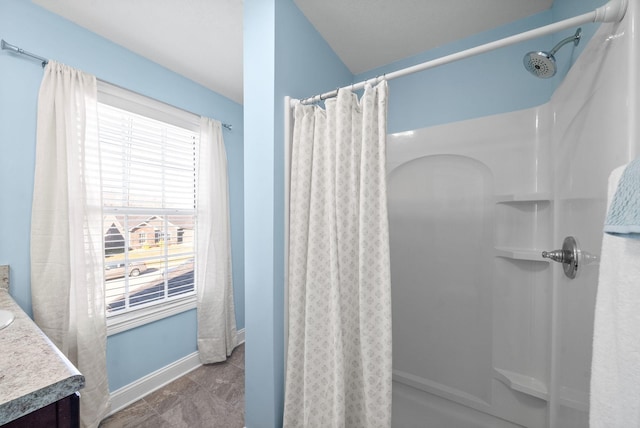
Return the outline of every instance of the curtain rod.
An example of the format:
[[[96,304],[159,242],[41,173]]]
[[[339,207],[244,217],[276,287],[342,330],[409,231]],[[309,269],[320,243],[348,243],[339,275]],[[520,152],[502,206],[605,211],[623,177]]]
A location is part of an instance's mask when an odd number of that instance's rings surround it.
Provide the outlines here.
[[[610,0],[608,3],[590,12],[571,18],[511,36],[492,42],[478,46],[422,63],[346,86],[318,95],[300,100],[301,104],[310,104],[337,96],[339,89],[345,89],[358,90],[363,88],[368,84],[375,84],[384,80],[390,80],[432,68],[503,47],[577,26],[588,23],[597,22],[619,22],[624,17],[627,7],[627,0]]]
[[[7,43],[4,39],[0,39],[0,50],[6,50],[11,51],[15,53],[23,55],[36,59],[41,62],[43,68],[48,64],[49,60],[40,56],[34,54],[24,50],[14,45]],[[221,126],[226,129],[230,131],[232,130],[232,124],[222,123]],[[189,112],[188,113],[194,114],[196,113]],[[179,108],[174,106],[172,107]]]
[[[0,42],[0,48],[3,50],[9,50],[22,55],[28,56],[35,59],[39,60],[41,62],[43,69],[48,63],[48,59],[39,56],[31,53],[11,44],[7,43],[3,38]]]

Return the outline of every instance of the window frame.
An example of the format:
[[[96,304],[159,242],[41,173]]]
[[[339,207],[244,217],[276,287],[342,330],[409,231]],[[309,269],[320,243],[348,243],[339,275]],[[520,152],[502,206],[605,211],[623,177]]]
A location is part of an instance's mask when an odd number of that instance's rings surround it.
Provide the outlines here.
[[[200,134],[200,117],[195,114],[106,82],[98,80],[97,85],[97,102],[109,105],[134,113],[187,129],[196,133]],[[188,311],[197,308],[197,291],[196,287],[197,265],[194,271],[194,292],[185,297],[175,297],[170,300],[148,305],[122,313],[109,314],[106,318],[107,326],[107,337],[116,334],[150,323]],[[155,238],[146,236],[147,242]],[[194,241],[194,254],[196,250],[196,245]]]

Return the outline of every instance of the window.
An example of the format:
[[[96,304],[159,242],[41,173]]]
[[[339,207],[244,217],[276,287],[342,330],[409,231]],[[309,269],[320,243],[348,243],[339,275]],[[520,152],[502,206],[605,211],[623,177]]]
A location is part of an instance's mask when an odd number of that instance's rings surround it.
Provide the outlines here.
[[[199,137],[199,122],[196,116],[99,81],[98,108],[102,183],[104,245],[105,297],[108,318],[122,314],[134,315],[138,309],[162,307],[195,295],[196,178]]]

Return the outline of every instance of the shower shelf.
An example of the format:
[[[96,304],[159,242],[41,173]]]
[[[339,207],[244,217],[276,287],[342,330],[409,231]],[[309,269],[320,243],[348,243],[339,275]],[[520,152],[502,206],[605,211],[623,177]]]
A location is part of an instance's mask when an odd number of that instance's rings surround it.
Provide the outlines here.
[[[532,249],[515,248],[505,247],[495,247],[495,257],[501,257],[511,259],[532,261],[545,263],[549,263],[548,259],[543,259],[541,255],[542,250]]]
[[[516,391],[544,400],[548,400],[548,389],[545,383],[538,379],[532,377],[502,369],[494,368],[494,374],[495,378],[510,388]]]
[[[496,203],[506,203],[529,202],[547,202],[552,199],[551,194],[546,192],[536,192],[532,193],[524,193],[506,194],[496,195],[494,199]]]

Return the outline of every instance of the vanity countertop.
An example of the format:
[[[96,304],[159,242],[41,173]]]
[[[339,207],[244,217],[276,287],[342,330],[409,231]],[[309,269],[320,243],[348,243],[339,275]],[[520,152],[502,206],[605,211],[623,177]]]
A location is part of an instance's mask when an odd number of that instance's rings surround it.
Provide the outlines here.
[[[0,309],[11,310],[15,315],[15,319],[10,325],[0,331],[0,425],[4,424],[53,403],[78,391],[84,387],[85,378],[44,334],[13,300],[6,289],[0,287]]]

